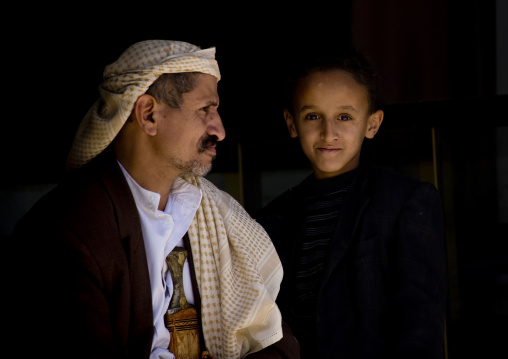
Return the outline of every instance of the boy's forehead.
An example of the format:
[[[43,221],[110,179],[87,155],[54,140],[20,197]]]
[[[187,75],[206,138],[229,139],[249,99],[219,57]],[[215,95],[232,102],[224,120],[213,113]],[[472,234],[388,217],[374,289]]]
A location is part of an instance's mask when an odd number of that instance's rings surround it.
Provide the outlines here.
[[[365,94],[366,90],[365,86],[357,82],[351,74],[342,70],[331,70],[327,71],[315,71],[300,79],[300,80],[295,88],[295,98],[314,93],[347,92],[351,93],[354,92]]]
[[[305,76],[300,79],[300,83],[308,83],[328,81],[352,81],[356,82],[352,74],[344,70],[340,69],[330,69],[328,70],[315,70],[309,73]]]

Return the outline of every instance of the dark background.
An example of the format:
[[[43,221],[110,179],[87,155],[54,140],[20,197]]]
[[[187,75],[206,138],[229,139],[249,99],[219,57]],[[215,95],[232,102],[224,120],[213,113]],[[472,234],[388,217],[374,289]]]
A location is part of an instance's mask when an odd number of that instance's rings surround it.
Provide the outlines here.
[[[2,96],[5,110],[0,132],[2,216],[2,239],[7,240],[12,223],[33,200],[33,187],[55,184],[63,173],[66,156],[76,128],[88,109],[97,99],[104,66],[114,61],[133,42],[149,39],[167,39],[191,42],[204,48],[215,45],[222,78],[219,83],[220,111],[226,130],[226,138],[220,145],[212,174],[234,176],[239,184],[231,190],[250,213],[263,205],[261,198],[268,188],[260,182],[264,173],[305,170],[308,166],[296,143],[288,139],[282,115],[281,100],[282,73],[287,65],[303,57],[327,49],[353,45],[368,56],[380,71],[382,100],[385,118],[379,134],[367,150],[370,159],[376,163],[435,183],[442,194],[446,217],[450,291],[445,357],[453,359],[469,356],[484,358],[507,357],[508,350],[504,344],[508,335],[508,222],[501,212],[505,202],[500,193],[500,168],[508,167],[508,157],[497,148],[508,125],[507,32],[508,11],[505,0],[418,0],[349,0],[323,3],[311,2],[292,3],[288,8],[272,3],[236,3],[226,6],[192,4],[179,6],[155,1],[135,4],[120,3],[107,6],[81,2],[66,6],[16,5],[5,14],[2,27],[4,76]],[[504,177],[504,193],[508,186]]]
[[[136,41],[159,38],[186,41],[204,47],[215,46],[222,76],[219,88],[221,99],[221,113],[227,132],[226,146],[245,141],[254,142],[285,138],[286,132],[282,117],[280,86],[284,68],[301,57],[328,49],[353,45],[370,57],[381,73],[381,99],[387,104],[491,98],[496,95],[496,0],[421,0],[408,2],[401,0],[346,0],[330,4],[306,3],[286,9],[276,9],[259,3],[197,9],[190,5],[176,6],[154,1],[143,4],[142,9],[127,9],[124,5],[92,6],[82,2],[71,7],[31,6],[5,15],[13,16],[12,23],[4,29],[4,63],[8,64],[5,73],[4,101],[17,119],[3,123],[8,128],[3,132],[4,162],[16,170],[1,180],[9,183],[32,182],[36,171],[37,181],[53,182],[60,171],[75,130],[85,113],[97,98],[104,66],[116,60],[123,50]],[[32,158],[29,167],[17,160],[23,156]],[[218,158],[216,166],[227,170],[229,165]],[[259,146],[261,152],[268,146]]]

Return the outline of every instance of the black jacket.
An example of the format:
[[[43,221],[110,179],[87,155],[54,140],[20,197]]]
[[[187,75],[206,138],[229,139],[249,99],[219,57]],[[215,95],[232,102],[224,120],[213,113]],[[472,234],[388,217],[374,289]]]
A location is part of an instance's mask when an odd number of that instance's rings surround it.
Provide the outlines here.
[[[433,185],[388,171],[361,167],[348,191],[330,247],[316,309],[316,331],[318,343],[311,357],[302,352],[302,359],[311,358],[391,358],[428,358],[443,359],[444,329],[446,313],[447,278],[442,206],[438,191]],[[307,181],[312,180],[308,178],[297,186],[280,195],[254,216],[264,227],[272,238],[282,262],[284,270],[284,278],[279,296],[277,300],[284,319],[291,327],[297,325],[297,319],[290,309],[291,298],[289,294],[288,283],[296,268],[294,264],[296,245],[304,213],[302,205]]]

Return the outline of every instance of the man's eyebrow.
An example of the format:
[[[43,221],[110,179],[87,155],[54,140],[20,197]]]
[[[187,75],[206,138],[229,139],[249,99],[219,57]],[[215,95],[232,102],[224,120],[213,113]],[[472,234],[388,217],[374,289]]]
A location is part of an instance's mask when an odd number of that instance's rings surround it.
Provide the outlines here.
[[[213,105],[217,106],[219,103],[219,99],[217,96],[205,95],[201,95],[203,96],[196,97],[194,100],[194,101],[204,103],[206,103],[207,106],[213,106]]]
[[[206,106],[218,106],[219,102],[216,100],[210,100],[206,101]]]

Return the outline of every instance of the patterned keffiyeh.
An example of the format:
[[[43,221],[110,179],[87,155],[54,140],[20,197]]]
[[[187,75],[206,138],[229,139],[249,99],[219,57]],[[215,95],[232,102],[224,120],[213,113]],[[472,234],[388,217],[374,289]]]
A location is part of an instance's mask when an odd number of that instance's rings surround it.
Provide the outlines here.
[[[205,178],[193,176],[181,176],[185,180],[202,189],[203,195],[201,204],[188,231],[191,244],[197,281],[202,303],[202,321],[204,337],[207,348],[215,358],[226,358],[237,359],[275,343],[282,338],[281,315],[275,303],[283,273],[280,260],[270,239],[260,224],[253,220],[238,202],[226,192],[221,191]]]

